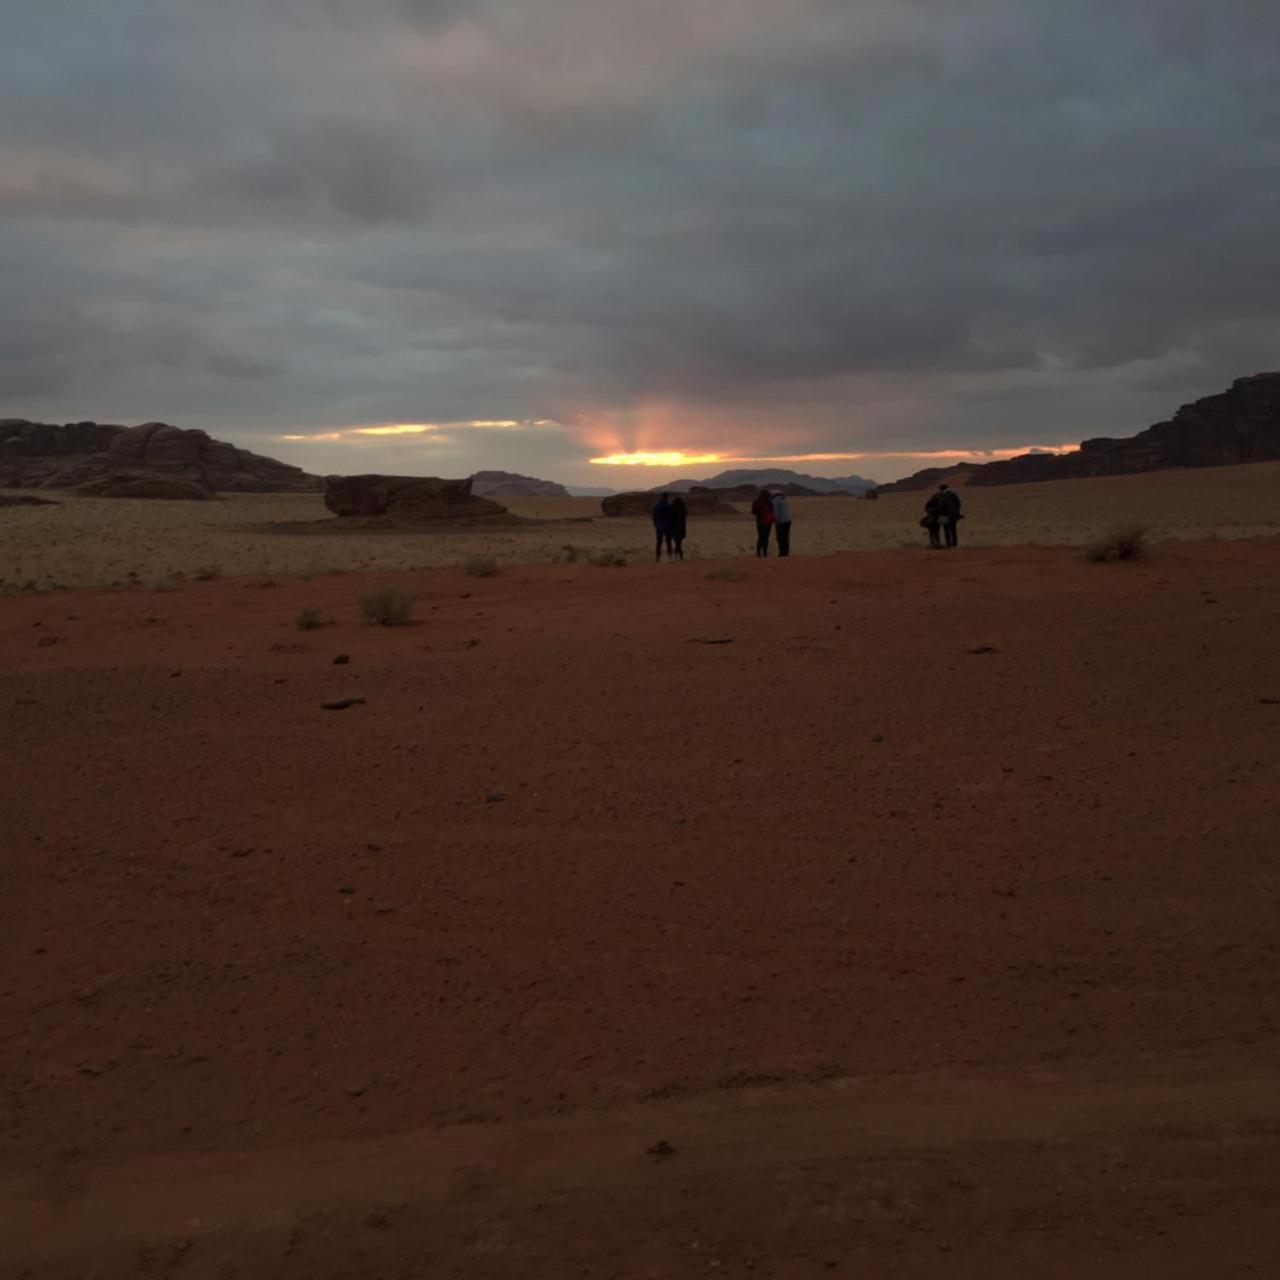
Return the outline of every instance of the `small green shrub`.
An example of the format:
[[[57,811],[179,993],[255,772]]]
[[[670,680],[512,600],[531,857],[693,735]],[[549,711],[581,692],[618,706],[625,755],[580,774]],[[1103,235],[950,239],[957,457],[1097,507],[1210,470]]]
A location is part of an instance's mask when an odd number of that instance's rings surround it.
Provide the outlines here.
[[[411,621],[413,598],[408,592],[391,585],[385,585],[360,598],[360,608],[366,620],[371,623],[384,626],[407,626]]]
[[[500,571],[497,561],[491,556],[477,554],[469,557],[462,563],[462,572],[468,576],[481,577],[489,577],[496,576]]]
[[[302,608],[296,616],[296,626],[298,630],[308,631],[320,629],[323,625],[323,621],[320,612],[313,608]]]

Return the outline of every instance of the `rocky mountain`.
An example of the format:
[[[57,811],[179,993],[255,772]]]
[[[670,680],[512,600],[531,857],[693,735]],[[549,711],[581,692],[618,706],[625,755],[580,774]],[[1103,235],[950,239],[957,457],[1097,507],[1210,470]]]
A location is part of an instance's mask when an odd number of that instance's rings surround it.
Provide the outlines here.
[[[477,496],[490,497],[570,497],[568,489],[558,483],[518,474],[495,470],[476,471],[470,478],[472,483],[472,493]]]
[[[804,490],[819,494],[849,493],[860,494],[871,488],[879,487],[876,482],[857,475],[841,477],[821,477],[782,468],[738,469],[727,470],[707,479],[680,479],[655,487],[651,492],[685,492],[694,487],[713,489],[731,489],[747,486],[753,487],[794,485]]]
[[[649,516],[655,503],[654,493],[649,492],[628,492],[605,497],[601,500],[601,507],[605,516]],[[738,514],[737,509],[718,494],[701,488],[686,492],[683,496],[690,516],[727,515]]]
[[[970,467],[964,480],[969,486],[1023,483],[1057,479],[1137,473],[1174,467],[1207,467],[1280,459],[1280,372],[1265,372],[1236,380],[1227,391],[1181,406],[1173,416],[1125,439],[1102,437],[1083,441],[1079,449],[1063,454],[1035,453]],[[918,473],[881,490],[918,489],[949,478],[960,470],[955,468]]]
[[[201,430],[185,430],[163,423],[149,423],[134,427],[86,422],[61,425],[37,423],[21,419],[0,419],[0,488],[73,488],[93,484],[103,491],[112,488],[107,482],[128,477],[131,482],[153,476],[183,481],[206,492],[284,492],[318,490],[323,482],[298,468],[214,439]]]
[[[897,481],[879,486],[879,493],[915,491],[935,488],[942,483],[964,485],[975,471],[979,469],[979,464],[963,463],[944,467],[927,468]]]
[[[420,524],[437,521],[468,521],[491,522],[515,521],[498,502],[473,494],[471,479],[449,480],[433,477],[414,477],[367,474],[355,476],[332,476],[327,478],[324,499],[329,510],[343,518],[383,518],[390,523]]]

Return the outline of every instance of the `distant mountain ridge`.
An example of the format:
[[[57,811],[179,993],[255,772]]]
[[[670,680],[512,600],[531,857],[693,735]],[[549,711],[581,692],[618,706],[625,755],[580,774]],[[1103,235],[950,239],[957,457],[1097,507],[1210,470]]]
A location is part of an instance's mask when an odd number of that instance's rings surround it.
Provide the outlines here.
[[[679,479],[651,488],[650,492],[686,492],[694,486],[712,489],[733,488],[748,485],[760,486],[795,484],[822,494],[846,493],[859,494],[878,487],[877,482],[855,474],[842,477],[821,477],[782,468],[730,469],[706,479]]]
[[[569,491],[559,483],[499,470],[484,470],[475,472],[470,478],[472,483],[471,493],[480,497],[510,497],[523,496],[546,497],[569,497]]]
[[[919,472],[881,488],[885,492],[921,490],[941,481],[961,481],[969,486],[1027,483],[1059,479],[1139,473],[1176,467],[1209,467],[1280,459],[1280,372],[1264,372],[1235,380],[1228,390],[1181,406],[1170,420],[1159,422],[1128,438],[1100,437],[1083,441],[1079,449],[1060,454],[1030,453],[984,464],[967,464]]]

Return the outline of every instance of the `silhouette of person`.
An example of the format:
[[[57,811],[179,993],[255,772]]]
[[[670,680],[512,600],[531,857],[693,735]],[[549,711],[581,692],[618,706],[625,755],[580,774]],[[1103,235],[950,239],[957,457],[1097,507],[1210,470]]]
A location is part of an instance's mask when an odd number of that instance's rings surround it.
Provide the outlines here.
[[[946,548],[952,548],[958,546],[958,536],[957,523],[961,517],[961,500],[957,492],[944,483],[939,487],[939,495],[942,527]]]
[[[683,560],[683,544],[687,531],[687,506],[683,498],[677,494],[670,503],[668,513],[671,554],[672,558]]]
[[[792,519],[788,496],[783,492],[775,492],[772,497],[772,503],[775,520],[778,554],[781,558],[790,555],[790,536]]]
[[[770,533],[775,520],[773,502],[768,490],[761,489],[752,504],[751,510],[756,521],[757,535],[756,556],[761,557],[768,557]]]
[[[670,499],[668,493],[663,493],[652,509],[652,518],[656,534],[655,549],[655,561],[660,563],[664,546],[670,555],[672,542],[671,537],[670,509]]]
[[[928,545],[932,548],[941,547],[940,528],[942,517],[942,503],[940,494],[935,493],[930,495],[925,504],[923,517],[920,523],[926,530],[928,534]]]

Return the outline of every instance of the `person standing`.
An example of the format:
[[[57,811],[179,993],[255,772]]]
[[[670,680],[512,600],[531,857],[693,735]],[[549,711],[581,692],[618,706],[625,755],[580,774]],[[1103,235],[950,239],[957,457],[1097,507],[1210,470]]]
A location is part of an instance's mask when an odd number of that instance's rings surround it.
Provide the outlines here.
[[[789,503],[789,499],[785,492],[775,492],[772,497],[772,504],[775,521],[778,550],[778,556],[783,557],[789,556],[791,524],[792,518]]]
[[[757,533],[756,556],[761,557],[768,557],[770,533],[775,520],[773,502],[768,490],[761,489],[752,504],[751,510],[756,522]]]
[[[655,561],[660,562],[662,558],[662,552],[665,545],[669,555],[671,550],[671,528],[670,499],[668,493],[663,493],[652,509],[652,518],[655,530],[656,539],[655,544]]]
[[[669,507],[669,521],[670,539],[669,543],[671,558],[683,560],[683,544],[687,531],[687,506],[683,498],[677,494],[672,500]]]
[[[942,516],[942,502],[940,493],[930,494],[925,504],[923,517],[920,523],[926,529],[928,536],[928,547],[933,548],[941,548],[940,531]]]
[[[942,527],[946,548],[952,548],[958,546],[958,534],[957,525],[961,515],[961,500],[958,494],[946,484],[941,484],[939,491]]]

